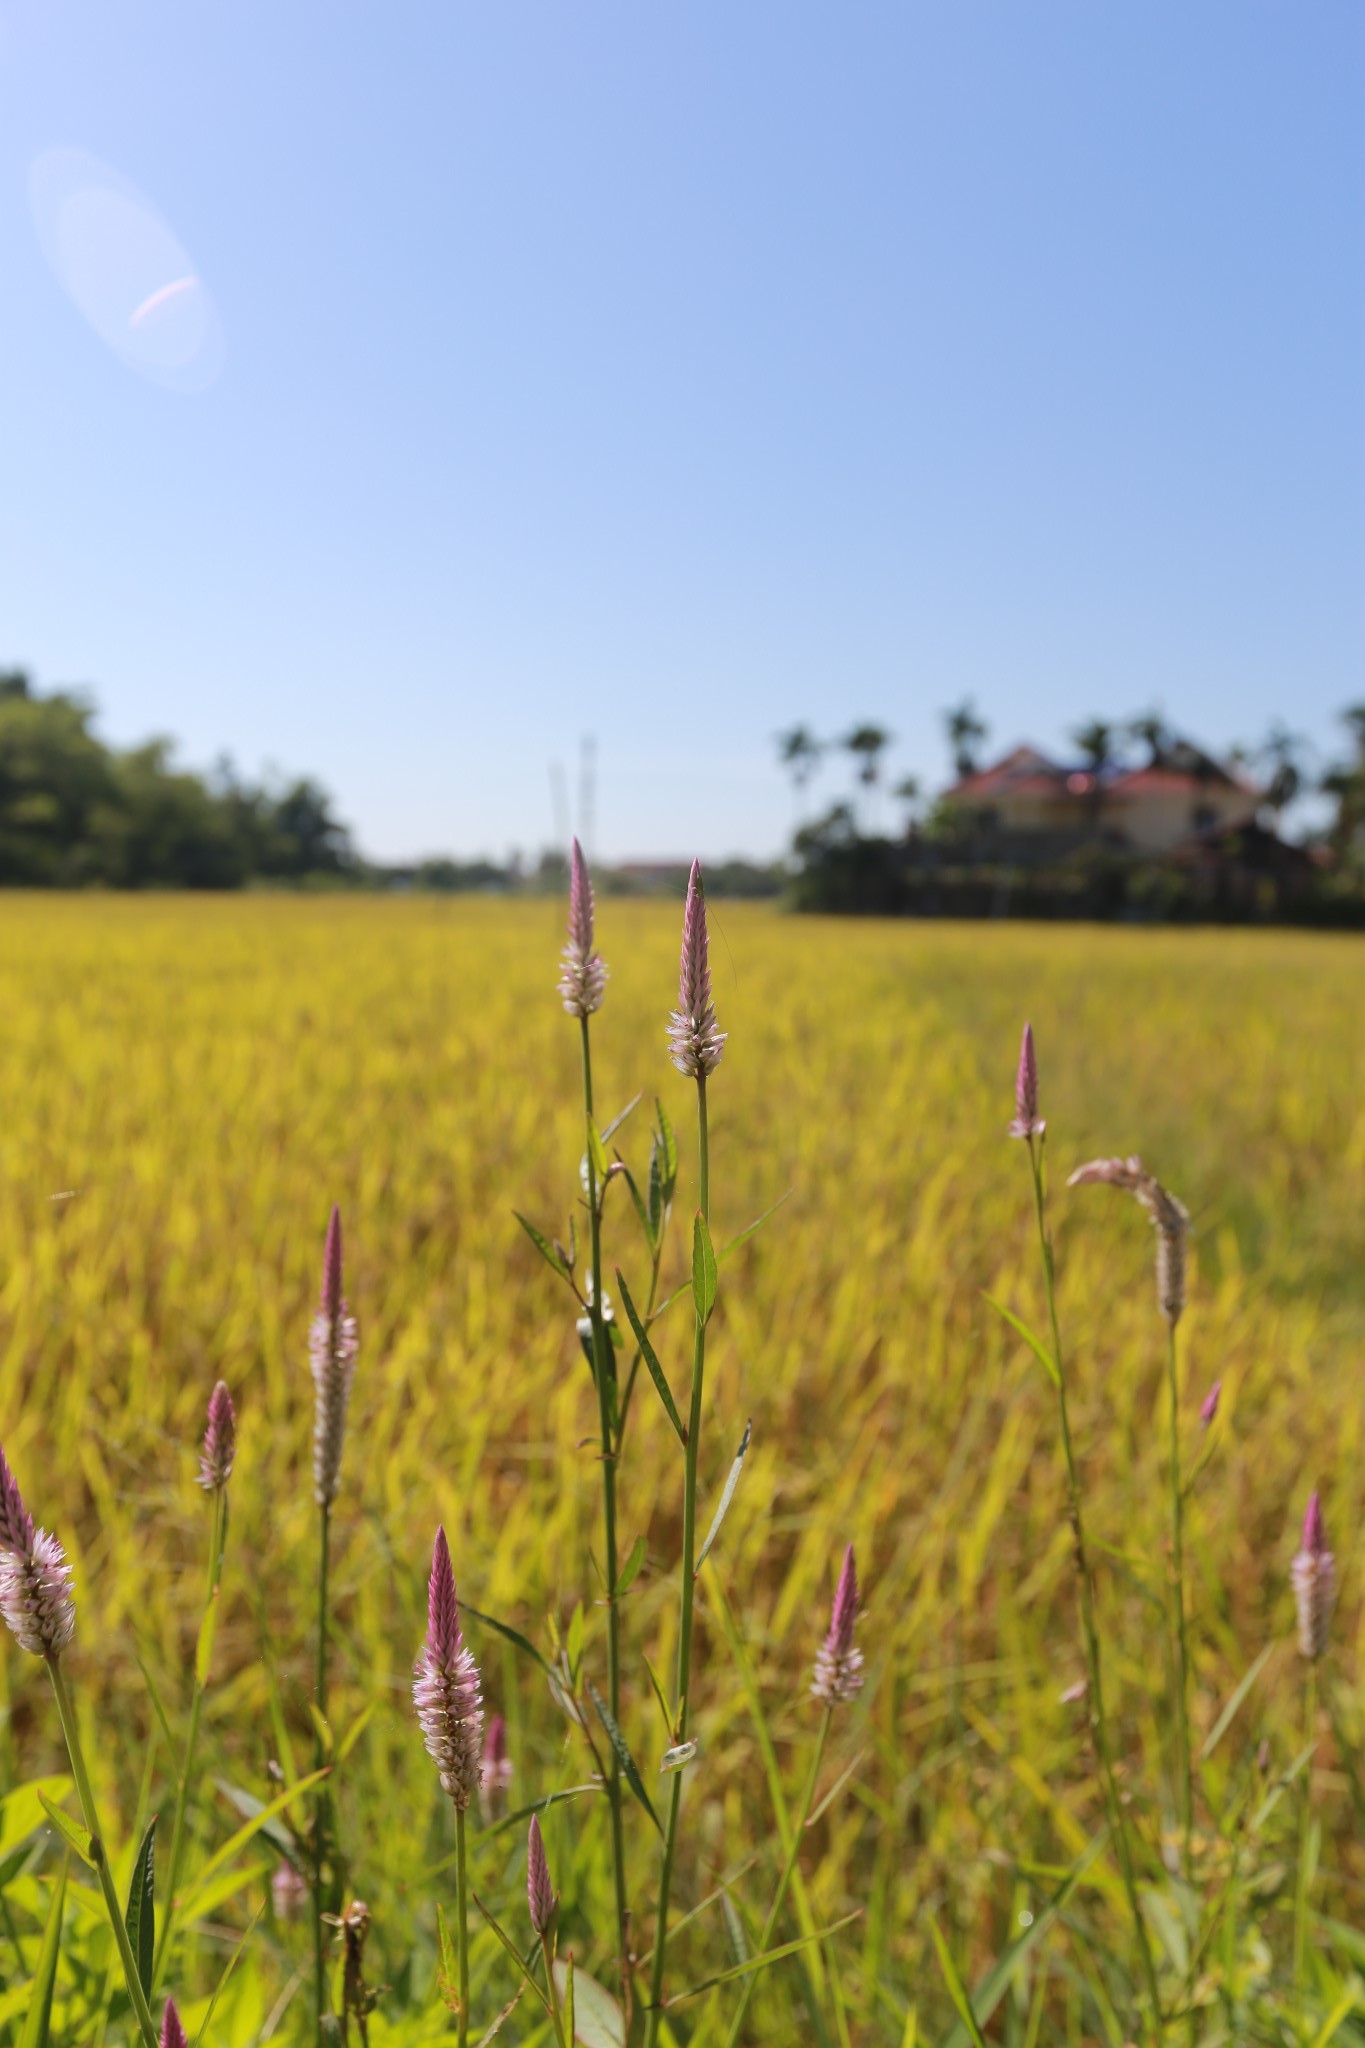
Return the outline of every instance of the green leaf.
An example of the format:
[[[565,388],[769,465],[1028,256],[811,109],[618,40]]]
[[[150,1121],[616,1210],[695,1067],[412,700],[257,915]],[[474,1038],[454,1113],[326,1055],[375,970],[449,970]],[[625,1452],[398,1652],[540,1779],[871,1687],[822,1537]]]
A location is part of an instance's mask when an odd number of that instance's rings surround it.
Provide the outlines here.
[[[237,1787],[219,1777],[213,1781],[221,1794],[228,1800],[244,1821],[256,1820],[265,1813],[265,1803],[252,1793]],[[276,1820],[269,1820],[262,1823],[261,1832],[265,1839],[287,1859],[297,1860],[299,1853],[298,1842],[288,1826]]]
[[[578,1601],[572,1611],[565,1641],[565,1653],[567,1658],[571,1683],[576,1685],[583,1655],[585,1623],[582,1602]]]
[[[617,1598],[621,1597],[633,1583],[644,1563],[647,1553],[647,1542],[644,1535],[640,1535],[636,1540],[626,1561],[620,1572],[614,1591]]]
[[[31,1991],[31,1999],[17,2048],[48,2048],[52,2007],[60,1947],[68,1868],[67,1860],[63,1859],[62,1869],[53,1887],[53,1894]]]
[[[676,1139],[671,1122],[661,1102],[657,1098],[655,1102],[658,1130],[663,1156],[661,1180],[665,1203],[670,1202],[674,1193],[679,1167],[679,1153]]]
[[[544,1670],[548,1672],[550,1668],[545,1659],[528,1638],[508,1625],[481,1611],[461,1601],[460,1612],[473,1618],[491,1628],[531,1658]]]
[[[571,1955],[566,1961],[555,1961],[554,1974],[565,2012],[566,2032],[584,2048],[624,2048],[625,2032],[621,2009],[614,1997],[585,1971],[575,1968]]]
[[[652,1255],[657,1249],[657,1237],[655,1227],[649,1210],[633,1175],[628,1168],[622,1166],[621,1175],[625,1181],[633,1203],[642,1232]]]
[[[4,1861],[43,1824],[45,1817],[42,1801],[44,1795],[57,1802],[69,1796],[73,1788],[73,1780],[68,1775],[49,1775],[15,1787],[5,1796],[0,1819],[0,1864]]]
[[[587,1689],[608,1736],[614,1754],[623,1776],[658,1832],[662,1835],[662,1829],[635,1763],[617,1723],[594,1685],[589,1680]]]
[[[539,1941],[534,1942],[528,1957],[524,1957],[516,1945],[472,1888],[469,1894],[478,1911],[512,1960],[519,1973],[547,2012],[551,2010],[549,2000],[532,1973],[530,1966],[530,1956],[534,1956],[539,1947]]]
[[[91,1835],[85,1828],[73,1820],[40,1791],[39,1800],[48,1818],[61,1834],[71,1849],[92,1869],[97,1867]]]
[[[822,1942],[862,1916],[859,1909],[826,1926],[799,1937],[740,1963],[676,1994],[665,2001],[669,2008],[722,1984],[753,1973],[814,1943]]]
[[[1217,1747],[1277,1645],[1273,1639],[1262,1651],[1240,1682],[1219,1716],[1200,1752],[1200,1761],[1207,1761]]]
[[[133,1866],[125,1914],[125,1925],[144,1995],[151,1998],[155,1934],[155,1839],[157,1818],[154,1814],[146,1831]]]
[[[671,1734],[673,1725],[672,1718],[665,1694],[647,1656],[643,1658],[653,1692],[659,1706],[666,1730]]]
[[[210,1670],[218,1617],[220,1596],[219,1588],[215,1586],[207,1603],[202,1619],[196,1648],[195,1671],[196,1684],[202,1690],[206,1686]]]
[[[663,1189],[661,1152],[659,1140],[656,1133],[651,1139],[647,1197],[647,1211],[650,1225],[649,1234],[651,1245],[657,1249],[663,1229],[666,1207]]]
[[[638,1092],[605,1127],[601,1135],[604,1142],[609,1139],[620,1129],[642,1100],[642,1092]]]
[[[1090,1842],[1079,1858],[1064,1875],[1058,1889],[1040,1910],[1024,1933],[1006,1948],[977,1986],[971,1998],[972,2013],[979,2027],[988,2023],[1030,1954],[1063,1910],[1076,1887],[1104,1848],[1108,1838],[1108,1830],[1102,1830]],[[944,2048],[962,2048],[971,2038],[964,2024],[954,2028]]]
[[[945,1940],[934,1916],[928,1915],[928,1923],[950,1996],[963,2022],[974,2048],[987,2048],[969,1998]]]
[[[1055,1387],[1060,1387],[1060,1379],[1056,1363],[1038,1338],[1020,1318],[989,1294],[983,1294],[983,1298],[1028,1345],[1043,1366]]]
[[[699,1210],[694,1221],[692,1280],[694,1304],[697,1317],[703,1324],[709,1321],[716,1300],[717,1278],[716,1260],[708,1226]]]
[[[729,1508],[739,1481],[743,1465],[751,1441],[752,1423],[748,1421],[739,1447],[727,1478],[718,1507],[696,1563],[694,1576],[699,1573],[715,1541]]]
[[[679,1414],[666,1378],[652,1345],[646,1328],[639,1316],[621,1270],[616,1268],[616,1277],[621,1299],[644,1362],[680,1442],[686,1443],[686,1431]]]
[[[199,1872],[194,1887],[182,1903],[179,1918],[187,1923],[197,1908],[198,1897],[212,1876],[251,1840],[266,1828],[269,1822],[328,1777],[329,1771],[325,1768],[310,1773],[280,1794],[242,1827],[208,1859]]]
[[[788,1189],[782,1196],[758,1217],[725,1244],[717,1254],[718,1262],[722,1262],[737,1249],[757,1233],[760,1228],[790,1200],[797,1190],[793,1187]]]
[[[437,1981],[442,2000],[452,2012],[457,2012],[459,2003],[458,1982],[458,1960],[456,1948],[448,1930],[442,1906],[439,1901],[436,1908],[438,1941],[438,1962]]]
[[[554,1245],[521,1213],[521,1212],[513,1210],[514,1215],[530,1239],[554,1271],[567,1282],[571,1279],[570,1268]]]
[[[216,1984],[203,2019],[195,2036],[193,2048],[199,2048],[204,2041],[217,2004],[243,1953],[265,1906],[262,1900],[235,1948]]]
[[[600,1199],[601,1191],[605,1184],[611,1163],[601,1135],[595,1122],[589,1117],[587,1129],[589,1153]]]

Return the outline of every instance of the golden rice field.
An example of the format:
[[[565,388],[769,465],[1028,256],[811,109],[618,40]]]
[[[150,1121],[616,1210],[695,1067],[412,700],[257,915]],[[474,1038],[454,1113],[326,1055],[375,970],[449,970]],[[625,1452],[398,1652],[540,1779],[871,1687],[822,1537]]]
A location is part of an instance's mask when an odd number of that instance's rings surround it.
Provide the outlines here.
[[[1197,1237],[1180,1348],[1190,1460],[1203,1393],[1224,1387],[1188,1529],[1196,1733],[1202,1739],[1264,1645],[1278,1644],[1206,1768],[1205,1794],[1222,1801],[1268,1737],[1273,1775],[1305,1741],[1288,1571],[1308,1490],[1319,1484],[1342,1579],[1329,1686],[1342,1727],[1361,1731],[1359,1543],[1365,1503],[1365,958],[1357,941],[1305,935],[827,922],[713,904],[711,946],[726,1057],[711,1085],[712,1221],[719,1245],[792,1190],[762,1231],[722,1265],[700,1463],[706,1521],[748,1418],[753,1449],[698,1598],[700,1678],[676,1902],[686,1912],[729,1878],[761,1921],[779,1856],[764,1740],[794,1803],[814,1726],[807,1688],[844,1542],[858,1547],[868,1685],[836,1727],[789,1930],[860,1917],[765,1978],[751,2008],[751,2039],[855,2044],[947,2041],[955,2020],[927,1927],[933,1913],[968,1983],[979,1980],[1103,1824],[1081,1710],[1061,1695],[1082,1676],[1053,1394],[1036,1361],[982,1295],[1044,1324],[1025,1148],[1007,1139],[1020,1023],[1031,1016],[1040,1048],[1062,1320],[1125,1784],[1169,1809],[1164,1637],[1140,1575],[1162,1572],[1166,1546],[1164,1338],[1152,1287],[1152,1233],[1134,1202],[1104,1189],[1065,1190],[1065,1172],[1093,1154],[1136,1151],[1191,1208]],[[111,1835],[122,1845],[174,1782],[138,1659],[180,1730],[202,1597],[207,1512],[194,1475],[207,1393],[221,1374],[237,1399],[240,1443],[194,1854],[201,1861],[239,1825],[218,1780],[270,1798],[269,1758],[308,1767],[315,1531],[307,1337],[329,1204],[340,1202],[361,1345],[335,1535],[334,1730],[356,1739],[336,1775],[351,1889],[371,1905],[372,2042],[445,2039],[433,1924],[452,1835],[409,1702],[435,1524],[447,1525],[461,1596],[549,1647],[592,1578],[600,1509],[595,1400],[564,1295],[511,1214],[565,1235],[582,1145],[577,1030],[554,996],[562,907],[551,902],[0,898],[0,1438],[37,1519],[64,1537],[76,1567],[78,1634],[67,1661]],[[684,1281],[696,1175],[691,1086],[668,1066],[662,1035],[676,989],[678,906],[601,901],[610,990],[592,1029],[599,1110],[646,1098],[616,1142],[642,1168],[655,1093],[678,1125],[683,1160],[666,1281]],[[642,1383],[621,1483],[622,1550],[644,1534],[649,1560],[624,1601],[626,1734],[651,1785],[665,1740],[642,1658],[667,1671],[675,1648],[681,1458],[659,1403]],[[1112,2039],[1076,1918],[1124,1938],[1115,1865],[1102,1855],[1019,1969],[986,2034],[999,2042]],[[533,1664],[471,1621],[490,1705],[508,1717],[514,1804],[586,1779],[588,1766]],[[308,2041],[307,1938],[266,1908],[213,2017],[214,2042]],[[612,1943],[602,1801],[585,1796],[545,1816],[565,1946],[609,1978]],[[1311,1778],[1323,1834],[1315,1906],[1347,1925],[1365,1922],[1365,1847],[1341,1745],[1325,1723]],[[4,1640],[0,1784],[65,1768],[43,1669]],[[270,1888],[259,1836],[229,1867],[245,1875],[203,1911],[181,1989],[191,2039],[223,1963]],[[17,2041],[48,1865],[4,1863],[13,1927],[0,1927],[0,2040]],[[671,1989],[726,1968],[739,1917],[712,1903],[670,1945]],[[524,1837],[516,1827],[472,1850],[473,1887],[511,1922],[522,1894]],[[480,1930],[472,1956],[480,2031],[517,1989],[497,1942]],[[673,2041],[721,2042],[730,1986],[678,2008]],[[692,1331],[685,1301],[657,1325],[660,1358],[684,1401]],[[612,1190],[606,1264],[644,1272],[637,1225]],[[636,1806],[627,1808],[637,1897],[652,1896],[658,1843]],[[54,2040],[103,2039],[64,1973]],[[1271,1860],[1257,1894],[1265,1941],[1289,1924]],[[722,1626],[722,1602],[737,1615],[756,1689],[747,1693]],[[586,1669],[601,1657],[601,1610],[588,1604]],[[547,2039],[522,2006],[501,2039]]]

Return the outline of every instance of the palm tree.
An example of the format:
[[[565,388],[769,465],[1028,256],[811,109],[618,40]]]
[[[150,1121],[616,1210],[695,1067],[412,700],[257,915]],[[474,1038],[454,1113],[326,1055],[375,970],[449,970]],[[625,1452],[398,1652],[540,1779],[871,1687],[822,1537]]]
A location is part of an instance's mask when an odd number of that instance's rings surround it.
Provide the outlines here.
[[[1125,732],[1128,737],[1145,745],[1148,750],[1148,767],[1155,766],[1160,763],[1171,741],[1170,729],[1159,711],[1154,709],[1126,721]]]
[[[976,772],[980,747],[987,737],[988,728],[977,713],[972,699],[964,698],[959,704],[943,713],[946,731],[958,779],[962,780]]]
[[[1081,752],[1089,767],[1090,775],[1088,802],[1092,823],[1097,825],[1103,808],[1105,791],[1103,778],[1104,771],[1113,763],[1115,731],[1112,724],[1097,718],[1073,730],[1070,736]]]
[[[922,786],[918,777],[907,774],[896,786],[892,794],[905,808],[905,834],[908,838],[916,822],[922,799]]]
[[[1269,771],[1262,802],[1270,812],[1278,830],[1282,814],[1304,790],[1307,741],[1277,720],[1254,758]]]
[[[780,763],[792,777],[796,814],[799,821],[804,792],[820,762],[824,748],[805,724],[798,724],[776,736]]]
[[[842,745],[859,762],[858,781],[868,790],[875,788],[879,778],[880,756],[890,742],[892,735],[883,728],[871,723],[857,725],[844,739]]]

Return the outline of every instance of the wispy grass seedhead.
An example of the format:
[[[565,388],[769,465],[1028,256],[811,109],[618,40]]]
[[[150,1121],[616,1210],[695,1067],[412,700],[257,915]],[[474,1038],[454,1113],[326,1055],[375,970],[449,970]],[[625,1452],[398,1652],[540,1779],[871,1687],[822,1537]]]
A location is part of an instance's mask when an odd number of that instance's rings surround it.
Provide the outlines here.
[[[444,1527],[437,1531],[429,1584],[428,1634],[414,1670],[414,1702],[428,1752],[437,1766],[441,1784],[461,1814],[466,1811],[479,1785],[483,1742],[483,1711],[479,1671],[461,1635],[453,1570]]]
[[[356,1363],[358,1336],[355,1319],[348,1312],[343,1293],[342,1231],[339,1209],[333,1205],[324,1252],[319,1312],[314,1316],[310,1334],[310,1360],[315,1389],[314,1444],[314,1486],[317,1505],[328,1509],[338,1494],[349,1394]]]
[[[188,2048],[187,2038],[173,1998],[167,1998],[160,2036],[160,2048]]]
[[[539,1937],[546,1934],[552,1922],[556,1903],[538,1819],[534,1814],[530,1822],[528,1838],[527,1888],[529,1912],[532,1928]]]
[[[1301,1546],[1292,1563],[1291,1574],[1297,1613],[1299,1644],[1302,1655],[1310,1661],[1319,1660],[1326,1650],[1336,1587],[1335,1558],[1328,1548],[1318,1492],[1314,1491],[1309,1500],[1303,1527]]]
[[[206,1491],[218,1491],[226,1486],[232,1471],[235,1454],[235,1413],[229,1390],[225,1382],[218,1380],[209,1399],[206,1427],[200,1463],[199,1482]]]
[[[680,1072],[698,1080],[708,1076],[719,1063],[728,1034],[717,1032],[709,966],[709,944],[704,892],[699,861],[694,859],[690,872],[682,932],[678,1009],[671,1015],[667,1037],[673,1063]]]
[[[1045,1129],[1045,1122],[1038,1117],[1038,1079],[1035,1049],[1031,1023],[1024,1024],[1016,1078],[1016,1113],[1008,1128],[1009,1136],[1025,1139],[1041,1135]]]
[[[72,1572],[59,1539],[41,1529],[36,1529],[5,1458],[0,1451],[0,1611],[22,1649],[33,1655],[54,1659],[70,1644],[74,1631],[74,1603],[71,1591]]]
[[[811,1695],[830,1706],[853,1699],[863,1685],[863,1655],[853,1641],[859,1600],[854,1551],[851,1544],[847,1547],[833,1603],[830,1626],[825,1640],[816,1658]]]
[[[1221,1381],[1215,1381],[1201,1405],[1200,1414],[1201,1427],[1207,1429],[1214,1421],[1219,1409],[1221,1394]]]
[[[1158,1304],[1161,1314],[1173,1326],[1178,1322],[1186,1302],[1186,1262],[1189,1216],[1185,1206],[1144,1169],[1136,1154],[1125,1158],[1109,1158],[1089,1162],[1072,1172],[1067,1185],[1107,1184],[1134,1194],[1148,1214],[1157,1232],[1156,1276]]]
[[[594,949],[594,895],[582,849],[576,836],[572,843],[568,935],[562,954],[562,965],[558,989],[565,1011],[584,1019],[597,1010],[603,1001],[608,972],[605,962]]]

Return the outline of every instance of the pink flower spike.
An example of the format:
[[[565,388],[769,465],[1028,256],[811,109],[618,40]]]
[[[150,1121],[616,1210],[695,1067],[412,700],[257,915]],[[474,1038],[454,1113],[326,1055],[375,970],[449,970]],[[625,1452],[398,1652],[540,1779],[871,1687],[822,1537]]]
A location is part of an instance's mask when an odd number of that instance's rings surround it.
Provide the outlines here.
[[[690,872],[684,915],[681,947],[678,1008],[670,1017],[667,1040],[673,1063],[681,1073],[703,1081],[718,1066],[728,1034],[717,1032],[709,966],[709,942],[704,891],[699,861],[694,859]]]
[[[444,1527],[437,1532],[429,1583],[428,1634],[414,1671],[414,1702],[428,1753],[437,1765],[441,1784],[460,1812],[467,1809],[480,1781],[483,1715],[480,1677],[474,1659],[462,1640],[453,1570]]]
[[[235,1412],[226,1382],[218,1380],[209,1399],[206,1428],[200,1462],[199,1483],[206,1491],[217,1491],[225,1488],[233,1468],[235,1453]]]
[[[1201,1428],[1207,1429],[1213,1422],[1218,1412],[1221,1395],[1221,1381],[1215,1381],[1201,1406],[1200,1413]]]
[[[358,1328],[344,1298],[342,1232],[339,1209],[333,1205],[326,1236],[319,1310],[312,1320],[309,1339],[310,1361],[315,1391],[314,1428],[314,1493],[319,1508],[329,1508],[338,1495],[349,1396],[358,1350]]]
[[[334,1204],[330,1214],[325,1243],[319,1308],[322,1315],[334,1320],[343,1312],[343,1248],[341,1219],[338,1205]]]
[[[834,1599],[829,1630],[815,1662],[812,1695],[830,1707],[853,1698],[863,1685],[863,1656],[853,1641],[859,1598],[853,1545],[847,1547]]]
[[[506,1790],[513,1778],[513,1767],[507,1753],[505,1719],[500,1713],[489,1716],[484,1742],[481,1771],[481,1786],[484,1793],[493,1794]]]
[[[1016,1114],[1008,1128],[1008,1136],[1026,1139],[1042,1135],[1045,1129],[1045,1122],[1038,1118],[1038,1079],[1035,1049],[1031,1023],[1025,1022],[1016,1077]]]
[[[160,2037],[160,2048],[188,2048],[186,2035],[173,1999],[168,1997],[165,2008]]]
[[[552,1886],[538,1818],[532,1814],[528,1836],[527,1890],[529,1914],[533,1930],[539,1936],[545,1936],[551,1924],[557,1902]]]
[[[8,1465],[4,1452],[0,1448],[0,1550],[26,1554],[32,1544],[34,1533],[34,1523],[26,1508],[16,1481]]]
[[[1310,1498],[1304,1520],[1301,1547],[1291,1566],[1291,1581],[1295,1598],[1300,1652],[1308,1661],[1317,1661],[1327,1649],[1330,1620],[1336,1593],[1335,1555],[1328,1549],[1319,1496],[1316,1489]]]
[[[564,1009],[570,1014],[585,1018],[597,1010],[603,1001],[608,970],[600,955],[594,949],[594,897],[586,862],[577,837],[572,842],[568,936],[562,952],[562,964],[558,989]]]
[[[1115,1186],[1131,1192],[1136,1190],[1143,1176],[1141,1159],[1134,1155],[1126,1159],[1112,1158],[1095,1160],[1078,1167],[1068,1178],[1067,1186],[1098,1184]]]

